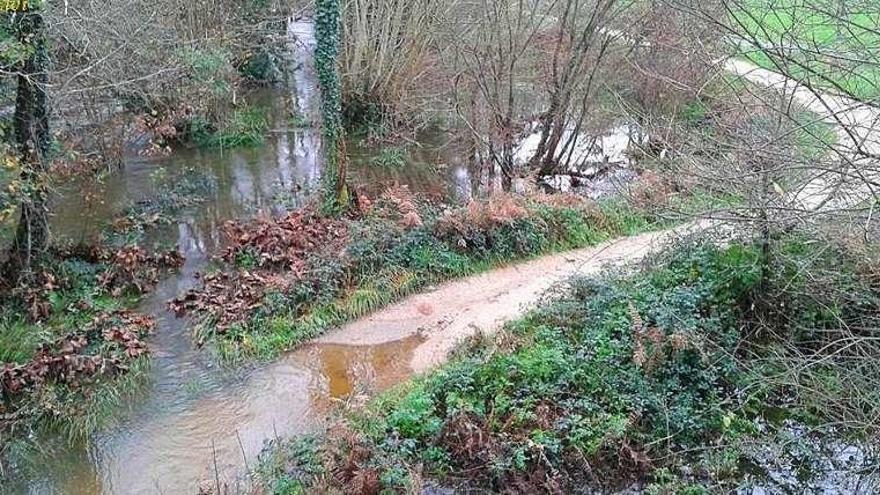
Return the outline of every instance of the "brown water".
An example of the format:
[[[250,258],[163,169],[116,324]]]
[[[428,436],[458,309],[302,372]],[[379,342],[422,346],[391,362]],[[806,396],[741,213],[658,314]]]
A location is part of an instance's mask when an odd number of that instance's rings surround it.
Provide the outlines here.
[[[194,348],[185,321],[176,318],[165,309],[168,300],[197,285],[197,273],[202,272],[223,242],[220,229],[226,220],[276,213],[308,203],[321,180],[320,139],[315,128],[293,129],[287,125],[293,112],[314,120],[317,105],[311,54],[314,47],[310,22],[290,22],[289,29],[294,70],[287,90],[272,90],[257,96],[262,104],[270,106],[274,131],[263,145],[248,149],[224,150],[177,150],[172,156],[157,158],[128,157],[122,169],[98,182],[74,182],[59,190],[54,206],[53,233],[66,240],[87,241],[97,237],[103,227],[134,202],[154,198],[162,192],[154,179],[160,173],[173,183],[188,167],[208,176],[215,185],[206,201],[184,210],[174,222],[149,230],[145,242],[175,244],[187,260],[180,272],[164,280],[138,309],[157,317],[157,329],[150,342],[153,353],[149,384],[142,397],[120,414],[118,425],[96,435],[89,448],[61,448],[36,460],[29,470],[40,473],[19,491],[33,493],[196,493],[199,481],[221,479],[234,492],[267,439],[309,431],[341,400],[394,385],[411,374],[409,362],[420,337],[412,336],[376,345],[355,346],[313,343],[270,365],[234,373],[217,368],[209,355]],[[415,191],[461,199],[467,199],[475,188],[468,168],[455,162],[459,155],[438,132],[422,141],[428,144],[410,147],[405,168],[391,169],[376,167],[371,158],[376,150],[353,143],[352,183],[376,192],[395,182],[408,185]]]

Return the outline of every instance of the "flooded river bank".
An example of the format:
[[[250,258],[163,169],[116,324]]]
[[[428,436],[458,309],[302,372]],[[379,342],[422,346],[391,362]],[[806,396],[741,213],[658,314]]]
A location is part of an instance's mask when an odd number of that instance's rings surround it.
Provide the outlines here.
[[[127,207],[162,196],[162,184],[178,184],[194,172],[211,183],[206,197],[175,215],[173,221],[152,226],[141,241],[152,246],[176,245],[186,260],[181,270],[161,283],[136,309],[155,317],[158,325],[149,343],[152,351],[149,381],[140,397],[121,412],[117,425],[95,436],[88,447],[61,447],[63,440],[52,441],[26,471],[36,473],[21,491],[31,493],[196,493],[200,480],[220,480],[235,489],[267,439],[308,431],[339,401],[357,392],[381,390],[411,375],[408,356],[419,342],[419,336],[377,345],[310,344],[272,364],[239,371],[218,369],[208,352],[195,347],[186,322],[167,311],[166,302],[193,287],[223,244],[221,229],[225,221],[279,213],[307,204],[320,186],[321,169],[319,128],[292,126],[292,114],[313,122],[319,102],[311,59],[314,43],[312,24],[307,20],[289,22],[293,70],[287,88],[259,93],[257,103],[269,107],[271,132],[263,145],[246,149],[224,150],[182,149],[165,158],[128,157],[122,169],[97,182],[74,182],[60,189],[53,208],[53,233],[61,240],[80,242],[94,241]],[[354,157],[350,173],[351,183],[368,192],[381,191],[392,183],[408,184],[413,191],[465,201],[477,187],[466,164],[456,163],[458,154],[439,132],[422,140],[427,144],[409,147],[404,167],[376,167],[372,160],[373,149],[353,142]]]

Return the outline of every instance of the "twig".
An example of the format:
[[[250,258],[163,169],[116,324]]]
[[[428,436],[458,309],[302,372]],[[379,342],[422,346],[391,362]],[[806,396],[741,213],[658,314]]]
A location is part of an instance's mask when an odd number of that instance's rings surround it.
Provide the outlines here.
[[[245,465],[246,470],[248,474],[250,474],[250,470],[247,457],[246,454],[238,429],[236,429],[236,435],[238,442],[243,458]]]

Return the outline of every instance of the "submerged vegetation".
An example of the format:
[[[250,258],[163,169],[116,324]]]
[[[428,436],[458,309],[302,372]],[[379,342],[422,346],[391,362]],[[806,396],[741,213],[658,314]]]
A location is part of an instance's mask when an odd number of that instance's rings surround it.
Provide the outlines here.
[[[4,288],[0,308],[0,425],[4,440],[0,447],[0,462],[14,461],[19,449],[27,449],[27,443],[54,431],[70,441],[82,442],[113,417],[113,412],[135,388],[148,364],[146,339],[154,325],[153,317],[130,311],[139,296],[153,287],[161,273],[177,268],[182,261],[176,252],[152,256],[135,246],[116,250],[77,247],[55,254],[41,265],[39,276],[32,285]]]
[[[103,238],[108,244],[119,247],[144,244],[147,233],[159,226],[172,224],[177,221],[182,211],[204,202],[217,189],[216,178],[194,168],[187,168],[169,173],[166,169],[157,169],[151,177],[155,194],[150,197],[142,199],[129,205],[104,229]]]
[[[794,256],[774,265],[772,279],[764,280],[759,246],[738,243],[723,249],[707,243],[686,245],[656,258],[648,266],[625,273],[611,272],[595,279],[575,279],[547,300],[542,308],[507,326],[496,338],[477,337],[462,345],[452,363],[385,394],[321,436],[274,442],[264,454],[258,473],[267,488],[277,494],[330,490],[347,493],[418,492],[420,487],[436,485],[462,490],[568,493],[585,487],[606,492],[636,486],[649,493],[705,493],[766,484],[769,465],[758,453],[768,438],[792,424],[818,424],[841,420],[840,410],[797,394],[832,379],[841,397],[880,377],[880,369],[855,350],[823,351],[872,314],[870,325],[876,325],[880,301],[878,281],[858,275],[862,260],[837,249],[812,257],[801,239],[786,239],[784,250]],[[830,292],[813,292],[815,280],[806,274],[826,273],[831,266],[844,268],[822,284]],[[817,352],[797,376],[784,373],[791,360]],[[867,395],[855,408],[868,417],[878,411]],[[856,487],[857,477],[840,486]],[[816,486],[808,476],[800,486]],[[785,423],[774,411],[785,409]],[[779,293],[781,286],[795,291]],[[819,479],[829,473],[812,473]]]

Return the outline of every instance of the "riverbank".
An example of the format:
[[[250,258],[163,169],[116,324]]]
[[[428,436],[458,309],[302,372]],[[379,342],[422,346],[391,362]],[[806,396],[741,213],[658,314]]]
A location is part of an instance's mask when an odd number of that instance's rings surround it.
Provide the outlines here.
[[[161,277],[180,268],[183,262],[177,252],[151,254],[137,247],[114,249],[84,246],[55,252],[40,265],[38,278],[25,285],[3,288],[0,304],[0,429],[4,437],[0,445],[0,464],[5,474],[9,469],[7,461],[29,448],[27,440],[53,434],[73,443],[86,441],[94,432],[108,424],[116,409],[135,393],[145,380],[145,371],[149,366],[147,341],[155,326],[153,316],[135,311],[136,302],[155,287]]]
[[[179,315],[188,314],[197,320],[194,333],[198,343],[210,346],[224,362],[233,363],[255,358],[267,360],[346,321],[362,316],[432,284],[477,273],[531,257],[594,245],[608,239],[662,227],[665,223],[648,209],[640,210],[616,202],[596,203],[573,195],[498,195],[460,207],[432,203],[412,194],[406,187],[390,189],[373,201],[361,198],[363,212],[340,219],[323,218],[308,209],[277,218],[227,226],[227,233],[233,242],[222,255],[227,264],[222,271],[206,276],[202,287],[185,294],[170,305]]]

